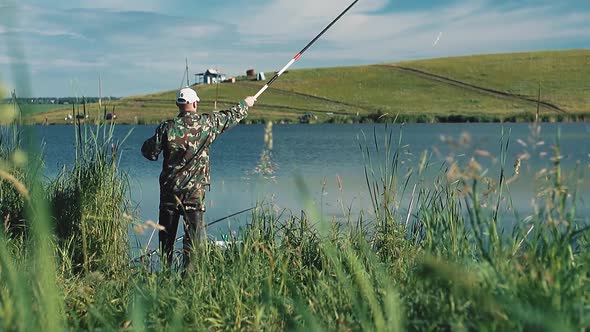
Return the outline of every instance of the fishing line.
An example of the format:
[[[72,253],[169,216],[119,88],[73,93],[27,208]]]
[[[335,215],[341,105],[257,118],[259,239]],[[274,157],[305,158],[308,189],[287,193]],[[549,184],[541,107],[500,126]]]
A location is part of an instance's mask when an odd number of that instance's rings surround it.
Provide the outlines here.
[[[204,228],[207,228],[227,219],[231,218],[249,211],[256,209],[256,206],[250,208],[242,210],[243,211],[236,212],[224,217],[215,220],[206,224]],[[138,257],[132,260],[132,262],[138,262],[142,260],[143,258],[147,257],[151,257],[159,251],[159,249],[153,249],[145,254]],[[180,236],[175,239],[175,243],[184,239],[184,235]]]

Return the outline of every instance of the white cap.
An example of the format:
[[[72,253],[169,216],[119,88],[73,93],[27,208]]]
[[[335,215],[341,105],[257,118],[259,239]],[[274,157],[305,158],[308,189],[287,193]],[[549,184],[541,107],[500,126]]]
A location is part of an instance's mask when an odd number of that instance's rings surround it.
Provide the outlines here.
[[[194,102],[198,102],[201,100],[200,99],[197,94],[194,90],[188,87],[186,87],[179,90],[176,97],[176,102],[179,104],[190,104]]]

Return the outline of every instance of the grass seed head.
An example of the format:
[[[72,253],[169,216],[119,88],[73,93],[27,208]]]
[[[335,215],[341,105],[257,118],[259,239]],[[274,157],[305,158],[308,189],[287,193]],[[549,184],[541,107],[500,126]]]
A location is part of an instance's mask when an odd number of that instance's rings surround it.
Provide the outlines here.
[[[4,105],[0,105],[0,125],[8,125],[12,123],[17,117],[17,112],[13,106],[12,105],[2,104]]]
[[[28,159],[27,154],[23,151],[24,150],[18,149],[13,152],[11,159],[12,159],[12,163],[17,167],[23,167],[27,165]]]

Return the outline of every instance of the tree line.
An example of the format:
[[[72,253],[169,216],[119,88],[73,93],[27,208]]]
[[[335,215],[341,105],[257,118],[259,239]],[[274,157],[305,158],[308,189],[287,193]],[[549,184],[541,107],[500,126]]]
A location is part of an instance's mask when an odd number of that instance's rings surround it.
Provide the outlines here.
[[[19,104],[76,104],[83,103],[85,99],[86,103],[95,103],[99,101],[99,97],[17,97],[16,99]],[[106,101],[117,100],[121,97],[106,96],[108,97],[102,97],[102,101]],[[12,102],[13,98],[5,98],[1,102],[6,103]]]

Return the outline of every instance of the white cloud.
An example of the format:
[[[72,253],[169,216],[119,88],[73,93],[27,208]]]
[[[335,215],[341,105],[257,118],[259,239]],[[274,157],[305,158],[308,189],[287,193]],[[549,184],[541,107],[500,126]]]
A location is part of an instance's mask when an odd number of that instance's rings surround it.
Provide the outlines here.
[[[467,3],[456,3],[437,11],[431,10],[416,11],[412,12],[392,13],[376,15],[361,13],[354,14],[347,20],[345,24],[334,26],[334,31],[325,37],[326,40],[342,43],[349,43],[352,41],[386,41],[391,38],[402,36],[406,36],[411,39],[414,32],[424,30],[436,30],[435,26],[439,26],[451,22],[459,22],[467,18],[478,14],[484,3],[483,1],[472,1]]]
[[[272,0],[262,7],[249,10],[248,13],[252,15],[248,19],[236,21],[239,32],[247,38],[254,38],[254,41],[263,43],[287,40],[304,36],[312,37],[328,24],[349,5],[349,1],[335,0],[301,0],[297,1],[287,0]],[[344,21],[349,21],[351,16],[360,13],[372,12],[380,10],[387,4],[388,0],[367,0],[358,2],[341,20],[340,24]]]
[[[77,68],[91,68],[106,67],[107,63],[100,61],[83,61],[75,59],[63,58],[53,59],[44,64],[46,68],[48,66],[53,66],[59,68],[70,68],[68,69]]]
[[[241,74],[248,68],[267,71],[279,69],[302,47],[338,15],[353,0],[262,0],[205,5],[193,2],[182,4],[186,10],[176,11],[174,4],[156,0],[139,1],[87,0],[73,4],[63,1],[50,4],[41,1],[23,0],[19,3],[13,24],[0,23],[0,65],[6,66],[27,63],[36,80],[43,89],[58,89],[56,81],[69,79],[68,75],[79,75],[80,79],[95,80],[99,72],[105,81],[111,76],[118,95],[126,95],[131,88],[137,93],[162,90],[177,85],[184,70],[184,60],[187,56],[192,74],[208,68],[218,68],[228,75]],[[453,0],[436,3],[433,7],[409,11],[396,10],[394,0],[361,0],[319,40],[294,68],[378,63],[417,58],[526,50],[568,45],[562,41],[590,42],[590,11],[546,0],[536,1],[520,1],[500,6],[495,0]],[[9,31],[19,33],[16,40],[27,55],[13,59],[6,56],[11,49],[3,47],[4,38]],[[433,43],[441,32],[441,38],[434,48]]]
[[[163,31],[162,29],[162,34],[168,38],[180,41],[184,39],[191,39],[213,35],[222,32],[223,28],[221,24],[184,24],[182,23],[174,26],[166,27]]]
[[[0,54],[0,65],[8,65],[12,64],[12,59],[8,56]]]
[[[23,65],[28,65],[31,63],[25,58],[17,57],[9,55],[4,55],[0,54],[0,65]]]
[[[189,58],[189,67],[192,68],[191,72],[200,70],[198,68],[194,68],[192,64],[197,65],[210,58],[210,54],[207,52],[193,52],[185,56],[177,54],[169,54],[163,57],[159,55],[156,57],[144,57],[132,62],[132,65],[142,70],[147,70],[153,73],[169,73],[174,74],[179,73],[183,73],[185,68],[185,59]]]
[[[509,51],[515,49],[529,47],[534,43],[559,39],[590,36],[590,12],[582,12],[567,14],[558,14],[558,5],[539,4],[523,8],[512,6],[508,8],[493,4],[491,0],[459,1],[438,9],[426,9],[407,12],[395,12],[376,14],[371,11],[380,9],[385,2],[380,0],[371,2],[364,8],[360,8],[348,14],[327,33],[318,44],[315,51],[305,56],[310,60],[331,59],[335,62],[346,59],[365,63],[391,61],[416,55],[437,56],[452,55],[460,53]],[[294,1],[281,0],[277,2],[269,2],[259,16],[241,25],[240,30],[245,41],[251,45],[259,45],[285,43],[301,39],[303,35],[311,36],[320,31],[321,25],[317,22],[330,20],[334,10],[341,1],[331,0],[314,5],[314,0],[303,0],[318,9],[312,13],[297,7]],[[278,19],[262,20],[262,17],[280,17],[280,12],[290,12],[288,19],[282,18],[282,24]],[[431,45],[441,31],[444,35],[434,49]]]
[[[25,28],[5,29],[0,26],[0,34],[5,33],[28,34],[32,34],[40,36],[48,37],[52,37],[63,36],[81,39],[87,39],[79,33],[74,32],[61,29],[47,29],[29,28]]]
[[[158,12],[166,5],[166,1],[154,0],[129,0],[125,1],[117,0],[82,0],[77,3],[78,8],[97,9],[104,9],[116,11],[125,11],[148,12]]]

